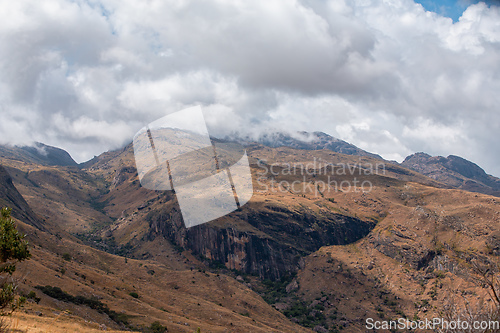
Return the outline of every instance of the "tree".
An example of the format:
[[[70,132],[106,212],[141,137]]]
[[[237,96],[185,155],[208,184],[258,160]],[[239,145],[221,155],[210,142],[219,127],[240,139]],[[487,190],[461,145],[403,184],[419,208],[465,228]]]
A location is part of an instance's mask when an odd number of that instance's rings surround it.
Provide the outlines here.
[[[159,321],[154,321],[150,326],[150,328],[149,328],[152,333],[163,333],[168,331],[167,328],[162,325],[161,325]]]
[[[0,314],[4,315],[12,312],[22,305],[25,299],[21,297],[16,299],[15,294],[17,286],[12,277],[18,262],[28,259],[31,257],[28,247],[28,242],[24,240],[25,236],[16,229],[15,221],[10,216],[11,212],[11,208],[2,208],[0,211]]]

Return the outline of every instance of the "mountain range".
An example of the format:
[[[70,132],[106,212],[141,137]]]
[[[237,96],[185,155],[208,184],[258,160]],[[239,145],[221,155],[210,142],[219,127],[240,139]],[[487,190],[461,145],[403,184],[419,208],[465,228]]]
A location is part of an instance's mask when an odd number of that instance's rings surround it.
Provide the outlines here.
[[[78,166],[64,150],[39,144],[35,148],[0,146],[0,204],[10,206],[33,247],[33,259],[20,265],[20,273],[28,277],[19,285],[22,292],[36,291],[41,299],[40,304],[30,302],[18,319],[27,327],[40,317],[50,322],[57,311],[60,324],[50,326],[54,331],[70,325],[86,331],[98,330],[100,325],[117,330],[146,330],[155,321],[174,332],[210,331],[261,332],[364,332],[365,318],[432,317],[445,309],[451,295],[470,295],[469,302],[487,296],[487,290],[474,284],[474,273],[463,261],[472,259],[494,260],[500,251],[499,217],[499,179],[487,174],[475,164],[455,156],[435,157],[420,153],[407,157],[401,165],[324,134],[302,132],[297,134],[274,133],[256,140],[231,138],[246,145],[255,188],[252,200],[237,211],[209,223],[185,229],[174,192],[168,191],[151,191],[140,186],[131,144],[119,150],[106,152]],[[112,309],[107,313],[59,299],[54,293],[40,291],[37,286],[57,287],[72,296],[95,297]],[[295,181],[302,185],[296,189],[287,186]],[[337,184],[358,184],[352,187],[333,187]],[[306,171],[299,166],[312,166],[313,172]],[[302,172],[291,174],[289,165]],[[359,190],[359,184],[371,185]]]
[[[450,187],[497,196],[500,196],[500,179],[488,174],[476,164],[458,156],[451,155],[447,157],[438,156],[434,156],[424,153],[416,153],[406,157],[404,161],[400,164],[390,161],[385,162],[396,164],[417,172]],[[320,132],[299,132],[290,134],[281,132],[275,132],[261,134],[256,140],[248,137],[242,138],[235,135],[227,138],[247,145],[256,142],[266,146],[275,148],[280,147],[288,147],[296,149],[313,150],[320,150],[324,149],[347,155],[364,156],[382,159],[379,155],[368,152],[342,140],[333,137],[327,134]]]

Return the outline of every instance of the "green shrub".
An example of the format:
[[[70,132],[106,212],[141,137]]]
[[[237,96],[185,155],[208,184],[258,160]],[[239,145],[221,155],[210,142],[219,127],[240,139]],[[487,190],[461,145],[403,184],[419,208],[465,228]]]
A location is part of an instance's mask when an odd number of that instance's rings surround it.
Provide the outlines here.
[[[153,333],[163,333],[167,331],[167,328],[164,326],[159,323],[161,322],[155,321],[150,325],[149,330]]]
[[[26,296],[27,299],[31,299],[37,303],[38,304],[40,302],[41,298],[37,296],[37,295],[34,291],[30,291]]]

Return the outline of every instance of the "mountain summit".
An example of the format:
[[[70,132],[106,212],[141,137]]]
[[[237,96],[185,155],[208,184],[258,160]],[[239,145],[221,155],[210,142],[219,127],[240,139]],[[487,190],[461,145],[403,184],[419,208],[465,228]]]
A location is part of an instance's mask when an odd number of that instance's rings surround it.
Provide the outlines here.
[[[69,153],[62,149],[37,142],[30,146],[18,146],[0,145],[0,157],[18,160],[29,163],[34,163],[42,165],[55,166],[77,166],[77,164],[70,155]]]
[[[439,156],[433,156],[420,152],[409,156],[403,161],[401,165],[441,182],[456,188],[474,192],[478,192],[498,196],[500,196],[500,179],[488,174],[480,167],[476,164],[461,157],[453,155],[447,157]]]
[[[287,147],[295,149],[312,150],[318,150],[325,149],[340,153],[347,155],[365,156],[379,159],[383,158],[376,154],[371,153],[361,149],[347,142],[331,136],[322,132],[309,132],[302,131],[293,133],[279,132],[274,132],[261,134],[257,139],[252,139],[248,136],[242,137],[236,135],[224,138],[237,141],[243,144],[251,144],[253,141],[272,148],[283,147]]]

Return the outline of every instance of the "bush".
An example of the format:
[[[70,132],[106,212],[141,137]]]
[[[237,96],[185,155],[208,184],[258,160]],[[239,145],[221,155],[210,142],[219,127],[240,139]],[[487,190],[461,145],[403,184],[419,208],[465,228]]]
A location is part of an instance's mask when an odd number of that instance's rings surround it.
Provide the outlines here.
[[[26,296],[27,299],[31,299],[32,300],[38,304],[40,302],[41,298],[37,296],[37,295],[34,291],[30,291]]]
[[[164,326],[159,323],[161,322],[156,321],[152,323],[149,328],[152,333],[163,333],[167,331],[167,328]]]
[[[132,296],[132,297],[138,299],[136,298],[140,298],[139,297],[138,293],[134,292],[130,292],[129,295]]]

